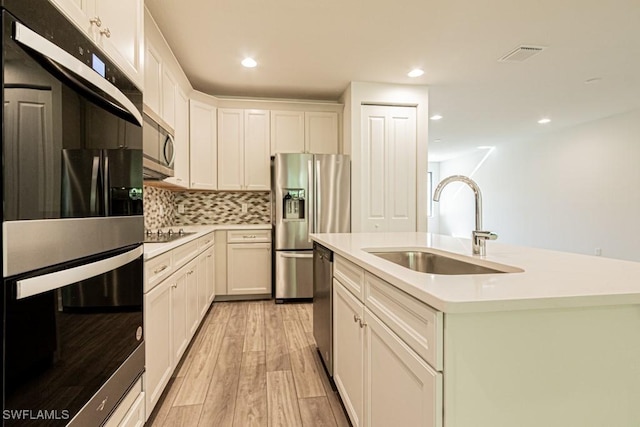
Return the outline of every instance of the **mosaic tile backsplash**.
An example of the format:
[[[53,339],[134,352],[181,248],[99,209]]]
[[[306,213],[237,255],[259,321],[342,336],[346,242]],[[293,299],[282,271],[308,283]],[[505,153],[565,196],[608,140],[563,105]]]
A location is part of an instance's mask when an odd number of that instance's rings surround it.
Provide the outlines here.
[[[270,223],[271,219],[270,192],[197,192],[187,191],[175,193],[175,205],[184,204],[184,213],[176,213],[176,225],[238,224],[261,224]],[[247,204],[247,212],[242,212],[242,203]]]
[[[174,192],[167,189],[149,186],[144,186],[145,228],[153,229],[175,225],[202,225],[225,224],[260,224],[271,223],[270,192],[214,192],[182,191]],[[184,213],[178,213],[179,204],[184,204]],[[247,204],[247,212],[242,212],[242,203]]]
[[[144,221],[145,229],[153,229],[170,226],[176,224],[176,216],[175,193],[169,190],[161,188],[149,186],[144,186],[143,194],[144,214]]]

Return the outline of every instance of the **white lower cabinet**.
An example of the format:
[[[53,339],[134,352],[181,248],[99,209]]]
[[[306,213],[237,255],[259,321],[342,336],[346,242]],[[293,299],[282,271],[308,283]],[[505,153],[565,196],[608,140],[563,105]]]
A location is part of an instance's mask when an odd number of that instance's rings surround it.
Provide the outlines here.
[[[365,426],[378,427],[397,426],[418,426],[431,427],[442,426],[442,375],[433,369],[412,350],[379,319],[365,308],[364,387],[364,399],[366,403]]]
[[[213,298],[213,292],[215,288],[213,263],[214,235],[211,233],[199,239],[189,242],[145,262],[146,277],[144,303],[145,355],[144,391],[145,397],[144,418],[148,419],[164,390],[173,372],[183,356],[192,338],[208,309]],[[165,271],[169,268],[163,266],[172,266],[172,273],[158,284],[156,271],[161,270]]]
[[[197,258],[198,306],[199,317],[201,318],[205,316],[213,299],[214,293],[214,268],[213,247],[208,249]]]
[[[338,280],[333,278],[333,318],[334,344],[333,351],[334,381],[353,426],[382,427],[397,425],[404,426],[443,427],[442,374],[431,366],[356,296]],[[334,267],[334,277],[347,277],[350,272],[363,270],[347,261]],[[350,274],[354,278],[360,277],[358,287],[369,286],[369,282],[361,275]]]
[[[333,292],[333,319],[334,343],[333,352],[334,380],[352,424],[354,427],[363,426],[364,400],[364,360],[363,345],[364,341],[363,331],[360,322],[364,320],[364,305],[350,293],[341,283],[334,279]]]
[[[146,408],[153,408],[157,402],[170,378],[173,368],[173,358],[170,338],[171,334],[171,292],[173,281],[169,279],[156,286],[144,296],[144,319],[145,341],[145,378]],[[150,409],[146,415],[150,415]]]
[[[197,260],[194,259],[185,267],[186,271],[186,281],[187,285],[186,300],[186,316],[187,328],[189,339],[194,334],[199,324],[200,318],[200,312],[198,308],[198,283],[197,264]]]
[[[271,230],[235,230],[227,232],[227,295],[233,295],[272,294],[271,273],[272,264],[271,255]]]
[[[176,278],[171,285],[171,309],[172,329],[171,333],[173,365],[175,366],[180,360],[188,345],[189,341],[189,331],[187,327],[187,272],[183,268],[176,276]]]

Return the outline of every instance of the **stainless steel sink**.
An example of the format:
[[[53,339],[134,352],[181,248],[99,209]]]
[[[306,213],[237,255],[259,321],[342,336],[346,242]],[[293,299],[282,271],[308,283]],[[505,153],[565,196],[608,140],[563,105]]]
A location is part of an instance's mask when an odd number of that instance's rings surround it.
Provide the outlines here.
[[[514,267],[492,263],[492,267],[467,262],[434,252],[413,250],[391,251],[377,251],[367,251],[374,255],[409,269],[420,272],[443,275],[458,275],[491,274],[521,272],[525,270]]]

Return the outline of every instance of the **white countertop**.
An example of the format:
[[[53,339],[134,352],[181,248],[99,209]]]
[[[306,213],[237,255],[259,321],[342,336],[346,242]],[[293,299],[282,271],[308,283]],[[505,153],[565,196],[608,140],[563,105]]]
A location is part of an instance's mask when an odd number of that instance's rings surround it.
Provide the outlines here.
[[[273,225],[269,224],[235,225],[231,224],[221,224],[219,225],[184,225],[168,227],[163,228],[162,230],[175,229],[173,230],[182,229],[186,232],[195,232],[195,233],[173,241],[165,243],[144,243],[144,259],[147,260],[180,246],[207,234],[217,230],[258,230],[271,229]]]
[[[487,257],[471,256],[471,240],[441,235],[411,232],[400,233],[312,234],[312,239],[438,310],[449,313],[498,311],[545,308],[633,304],[640,304],[640,263],[606,258],[500,244],[493,241],[487,242]],[[417,272],[378,257],[363,250],[371,248],[417,249],[431,248],[465,256],[472,262],[480,264],[484,261],[492,262],[523,269],[525,272],[513,273],[462,275],[439,275]]]

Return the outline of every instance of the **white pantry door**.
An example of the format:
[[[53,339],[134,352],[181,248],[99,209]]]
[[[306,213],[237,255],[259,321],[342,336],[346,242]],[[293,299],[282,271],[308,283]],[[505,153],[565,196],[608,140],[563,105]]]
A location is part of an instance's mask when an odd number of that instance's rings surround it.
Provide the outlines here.
[[[415,107],[397,107],[364,105],[362,109],[362,191],[361,195],[362,231],[416,231],[416,195],[417,132],[416,111]]]

